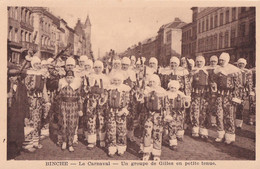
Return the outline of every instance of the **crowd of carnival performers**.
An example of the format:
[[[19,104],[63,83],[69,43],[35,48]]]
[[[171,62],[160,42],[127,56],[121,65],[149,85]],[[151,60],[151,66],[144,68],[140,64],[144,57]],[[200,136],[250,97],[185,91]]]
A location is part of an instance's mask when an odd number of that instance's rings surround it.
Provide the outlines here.
[[[42,139],[49,136],[62,150],[74,152],[74,145],[78,143],[78,135],[82,136],[90,152],[97,146],[107,149],[108,156],[112,157],[116,154],[122,156],[126,151],[128,142],[134,142],[137,138],[134,131],[138,129],[140,134],[139,153],[142,153],[142,160],[159,160],[162,153],[162,138],[167,138],[169,148],[176,152],[178,148],[178,142],[183,141],[185,131],[190,130],[192,137],[201,139],[207,142],[209,138],[208,129],[212,126],[216,126],[217,136],[214,142],[224,142],[228,144],[235,142],[236,128],[241,128],[244,121],[251,125],[255,125],[255,69],[250,70],[245,68],[247,64],[246,60],[242,58],[238,60],[236,66],[229,63],[230,57],[228,53],[223,53],[219,56],[210,56],[210,65],[205,65],[205,58],[201,55],[197,56],[195,60],[172,56],[167,67],[158,67],[158,60],[152,56],[145,66],[145,58],[140,56],[119,57],[115,55],[111,58],[109,64],[105,63],[90,56],[82,55],[77,59],[68,56],[64,62],[61,58],[62,52],[52,58],[41,60],[38,54],[29,50],[25,60],[21,67],[8,62],[8,159],[14,159],[21,151],[34,152],[44,147],[41,143]],[[249,105],[249,112],[245,118],[244,107],[247,101]]]

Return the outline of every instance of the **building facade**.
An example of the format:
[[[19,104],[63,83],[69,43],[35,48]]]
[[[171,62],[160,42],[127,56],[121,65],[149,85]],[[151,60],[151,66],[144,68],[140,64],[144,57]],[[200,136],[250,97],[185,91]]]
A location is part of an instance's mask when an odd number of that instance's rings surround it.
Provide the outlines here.
[[[132,55],[138,57],[142,56],[146,58],[146,63],[148,62],[151,57],[153,57],[157,58],[159,66],[167,66],[169,65],[169,61],[172,56],[175,56],[180,57],[182,53],[182,41],[181,43],[182,35],[182,30],[181,28],[187,23],[185,23],[178,18],[174,18],[176,19],[174,21],[167,24],[161,26],[155,37],[149,38],[130,47],[127,50],[120,54],[121,57],[125,56],[129,57]]]
[[[88,15],[84,24],[83,24],[79,18],[77,23],[75,27],[74,28],[75,34],[77,34],[78,38],[75,39],[79,41],[75,42],[79,44],[82,46],[77,45],[77,48],[75,52],[73,53],[76,54],[87,55],[90,59],[91,55],[91,50],[92,52],[91,45],[91,25],[90,20]]]
[[[159,62],[159,65],[166,66],[168,66],[170,58],[173,56],[175,56],[180,57],[182,52],[181,53],[182,47],[182,42],[181,44],[182,36],[182,29],[181,29],[186,23],[177,18],[176,17],[174,21],[167,24],[161,26],[158,32],[158,36],[157,45],[158,49],[157,50],[157,58]]]
[[[192,32],[192,23],[190,23],[188,24],[183,27],[182,28],[182,56],[184,56],[188,58],[193,58],[195,54],[196,48],[196,46],[193,46],[192,35],[193,35]]]
[[[42,59],[46,59],[54,56],[55,52],[56,35],[57,29],[59,25],[59,18],[55,17],[53,14],[48,11],[48,8],[38,7],[32,7],[31,10],[33,11],[34,23],[34,31],[35,33],[38,32],[37,39],[36,37],[36,42],[38,45],[38,50],[39,54]]]
[[[22,53],[29,49],[29,48],[36,52],[37,50],[37,46],[34,41],[34,26],[33,28],[34,20],[33,15],[31,9],[26,7],[11,7],[11,6],[7,8],[8,12],[8,47],[9,45],[8,54],[8,60],[14,63],[18,64],[22,62],[25,56],[26,55]]]
[[[197,20],[198,8],[196,7],[192,7],[194,8],[190,8],[193,10],[192,21],[192,22],[182,27],[182,55],[183,57],[192,58],[194,59],[196,55],[196,47],[197,41],[196,43],[197,35]]]
[[[244,58],[247,60],[248,66],[249,67],[255,67],[256,55],[256,35],[255,30],[256,32],[255,17],[256,11],[255,7],[240,7],[239,10],[238,19],[239,17],[238,26],[238,36],[236,40],[237,51],[235,60],[237,60],[239,58]]]
[[[192,7],[193,12],[192,23],[189,24],[183,27],[182,38],[182,46],[183,50],[182,55],[184,56],[191,55],[194,60],[196,55],[203,55],[208,63],[210,57],[213,55],[219,56],[223,52],[229,53],[231,57],[230,62],[233,63],[237,61],[240,57],[246,58],[249,64],[248,67],[254,66],[255,62],[255,7],[210,7],[204,8]],[[197,46],[194,53],[194,43]]]
[[[32,49],[34,52],[38,52],[38,54],[42,59],[46,59],[54,56],[62,50],[69,44],[72,45],[65,51],[64,55],[74,55],[79,56],[84,54],[90,56],[91,52],[91,25],[90,20],[88,15],[85,24],[77,23],[75,27],[75,30],[68,26],[67,22],[63,19],[54,15],[50,12],[48,8],[40,7],[21,7],[11,6],[7,8],[8,12],[8,61],[18,64],[22,63],[23,60],[27,54],[28,49]]]

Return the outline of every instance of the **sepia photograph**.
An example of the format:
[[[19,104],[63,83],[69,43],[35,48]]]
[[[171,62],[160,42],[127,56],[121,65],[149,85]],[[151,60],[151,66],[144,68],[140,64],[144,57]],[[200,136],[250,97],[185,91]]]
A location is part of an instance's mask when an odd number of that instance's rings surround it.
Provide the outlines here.
[[[5,88],[6,102],[5,108],[6,130],[1,130],[6,134],[5,143],[5,161],[42,161],[42,166],[67,166],[70,160],[84,160],[74,165],[99,166],[113,166],[112,162],[118,161],[118,166],[124,166],[123,161],[143,161],[142,166],[151,161],[158,161],[157,164],[168,166],[175,165],[174,161],[182,161],[185,166],[199,165],[214,166],[220,161],[256,161],[256,39],[256,14],[257,8],[256,4],[245,3],[244,5],[231,4],[205,5],[201,3],[181,6],[168,1],[129,1],[119,0],[101,1],[94,2],[82,2],[70,4],[71,0],[57,5],[46,3],[7,4],[4,8],[6,30],[4,30],[6,56],[1,57],[6,64]]]

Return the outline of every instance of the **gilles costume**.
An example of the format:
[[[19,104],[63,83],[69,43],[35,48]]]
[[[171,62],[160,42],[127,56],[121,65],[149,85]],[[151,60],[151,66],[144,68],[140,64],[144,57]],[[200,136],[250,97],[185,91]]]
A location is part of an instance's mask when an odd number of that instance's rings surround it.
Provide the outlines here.
[[[66,149],[66,143],[68,143],[70,152],[71,151],[75,151],[69,147],[73,147],[73,142],[75,133],[78,125],[79,113],[82,109],[82,103],[80,99],[81,97],[81,82],[79,78],[75,77],[72,83],[68,83],[65,76],[65,78],[60,79],[59,84],[59,90],[58,97],[60,101],[60,107],[61,119],[63,120],[60,120],[61,124],[61,130],[63,142],[62,149]],[[67,72],[72,72],[73,71],[69,71]],[[68,73],[67,74],[68,77]]]
[[[88,84],[84,84],[86,83],[86,78],[90,78],[89,77],[93,72],[92,70],[93,64],[92,60],[88,59],[89,58],[85,55],[81,55],[83,56],[80,56],[79,61],[78,59],[79,65],[76,66],[73,71],[75,72],[75,76],[80,78],[82,86],[86,86]],[[84,129],[84,117],[79,117],[79,124],[74,141],[76,141],[78,135],[83,135]],[[82,99],[81,97],[82,102],[84,102],[85,97],[82,95]],[[82,88],[82,92],[83,93],[81,94],[85,93],[84,88]]]
[[[192,129],[192,136],[197,137],[198,137],[200,134],[202,138],[208,138],[208,131],[209,117],[210,119],[208,112],[208,95],[209,91],[208,78],[208,73],[205,66],[205,60],[203,56],[198,56],[197,58],[196,56],[196,61],[200,61],[203,64],[200,69],[199,67],[195,67],[192,71],[193,76],[192,77],[192,84],[191,105],[191,110],[190,114]]]
[[[165,89],[167,89],[169,81],[171,80],[175,80],[179,81],[180,85],[180,91],[184,92],[186,96],[187,95],[190,96],[191,92],[191,85],[189,75],[189,73],[187,69],[180,67],[179,67],[180,62],[179,58],[175,57],[172,57],[170,60],[171,63],[175,63],[179,66],[177,68],[172,69],[168,68],[161,72],[160,76],[162,87]]]
[[[129,109],[129,113],[127,117],[127,136],[131,142],[135,140],[134,135],[134,130],[136,126],[138,123],[138,115],[136,110],[137,104],[137,102],[134,96],[135,96],[135,92],[134,87],[136,84],[136,75],[134,70],[130,69],[130,65],[131,62],[129,58],[125,57],[122,60],[122,65],[124,65],[125,65],[129,66],[128,69],[124,70],[123,71],[123,66],[122,67],[122,74],[124,78],[123,84],[124,84],[130,87],[131,88],[130,92],[130,96]]]
[[[211,118],[210,121],[212,126],[216,126],[216,113],[217,107],[215,103],[216,103],[217,95],[217,86],[214,86],[214,81],[215,83],[214,76],[214,70],[219,67],[219,65],[214,65],[216,66],[211,65],[209,66],[207,66],[208,75],[209,79],[209,88],[208,101],[208,114],[209,114]],[[218,57],[214,55],[212,57],[211,55],[210,61],[215,61],[216,63],[217,64],[218,62]]]
[[[164,104],[165,100],[164,102],[166,92],[163,88],[158,85],[160,81],[159,77],[156,75],[151,75],[149,79],[151,79],[148,81],[155,81],[154,85],[150,87],[146,87],[146,88],[144,92],[144,104],[147,110],[145,118],[143,137],[143,143],[144,147],[143,150],[144,154],[143,156],[143,160],[149,160],[151,152],[153,154],[154,158],[154,160],[159,160],[161,155],[162,140],[163,126],[163,122]]]
[[[180,83],[174,80],[169,82],[168,87],[169,88],[175,87],[176,91],[170,91],[170,90],[166,92],[166,100],[165,104],[166,110],[165,118],[164,119],[167,125],[167,127],[169,135],[169,144],[170,146],[174,151],[177,147],[177,138],[181,138],[182,140],[183,134],[177,131],[183,131],[182,127],[185,108],[189,107],[190,103],[190,97],[187,97],[183,92],[179,91]]]
[[[252,98],[255,94],[253,90],[253,85],[252,74],[251,70],[245,68],[241,68],[242,78],[242,82],[240,89],[241,97],[244,102],[247,98],[249,100],[249,104],[250,106],[252,102]],[[236,127],[241,128],[242,128],[243,121],[244,117],[243,116],[244,108],[244,104],[238,104],[236,108],[236,118],[235,123]],[[240,63],[244,64],[245,67],[247,63],[245,59],[241,58],[237,61],[239,65]]]
[[[161,79],[162,86],[165,90],[166,89],[168,88],[168,84],[170,81],[171,80],[175,80],[179,81],[180,85],[180,89],[178,89],[186,95],[186,96],[190,96],[191,94],[191,79],[188,70],[179,66],[180,62],[179,58],[175,57],[173,57],[170,59],[170,63],[173,64],[177,64],[177,67],[172,69],[173,68],[167,68],[163,70],[165,71],[161,71],[161,74],[159,74],[160,79]],[[186,115],[184,114],[183,118],[183,122],[181,126],[182,126],[182,130],[178,130],[178,134],[181,138],[184,134],[184,124],[185,120],[184,120]]]
[[[230,58],[229,54],[227,53],[222,53],[219,58],[219,62],[220,60],[224,61],[224,64],[214,70],[214,74],[216,80],[215,82],[217,86],[217,90],[218,90],[216,103],[217,105],[217,130],[218,136],[216,140],[218,142],[222,141],[225,136],[225,141],[228,145],[229,144],[235,141],[235,137],[234,108],[235,104],[241,104],[241,94],[239,89],[241,85],[241,70],[240,70],[236,67],[228,63]]]
[[[49,103],[48,102],[48,97],[47,93],[45,77],[44,78],[43,73],[39,68],[36,68],[34,64],[41,63],[41,60],[37,57],[39,56],[34,56],[31,61],[32,68],[27,70],[27,74],[25,80],[25,85],[27,89],[28,96],[29,102],[29,123],[25,125],[27,126],[31,126],[33,127],[33,131],[26,133],[25,140],[25,144],[24,148],[27,149],[34,147],[35,148],[42,148],[42,146],[40,143],[40,139],[42,124],[42,118],[46,119],[48,114],[47,113],[49,112],[44,111],[46,104],[51,104]]]
[[[109,156],[113,156],[117,151],[119,155],[123,155],[125,152],[127,147],[126,136],[127,133],[126,118],[129,112],[128,109],[129,100],[130,96],[129,97],[130,91],[130,87],[124,84],[122,84],[123,78],[121,74],[116,74],[110,79],[112,80],[119,79],[121,82],[121,84],[111,84],[108,91],[108,105],[109,111],[107,112],[106,119],[107,126],[106,130],[107,138],[106,136],[106,141],[108,149],[108,154]]]
[[[107,105],[105,104],[107,95],[106,91],[108,86],[109,80],[107,76],[105,74],[101,73],[97,74],[98,73],[94,73],[90,75],[89,74],[89,78],[84,80],[88,80],[88,82],[86,81],[83,83],[86,85],[87,91],[87,97],[85,98],[84,107],[84,129],[85,139],[87,140],[88,144],[88,148],[93,148],[96,144],[97,140],[101,141],[100,142],[100,146],[103,147],[105,146],[105,116]],[[103,71],[103,64],[101,61],[97,61],[94,63],[94,67],[97,66],[101,66]]]

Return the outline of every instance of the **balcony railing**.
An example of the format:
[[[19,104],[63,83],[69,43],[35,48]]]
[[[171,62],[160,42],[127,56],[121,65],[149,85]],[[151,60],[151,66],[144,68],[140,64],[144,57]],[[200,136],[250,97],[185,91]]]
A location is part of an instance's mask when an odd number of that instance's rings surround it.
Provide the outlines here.
[[[42,45],[41,50],[43,50],[47,52],[54,53],[55,51],[55,47],[53,46],[43,46]]]
[[[33,26],[23,21],[20,22],[21,28],[23,28],[32,32],[34,28],[33,27]]]
[[[38,45],[30,42],[22,41],[22,47],[25,48],[29,49],[30,48],[34,50],[37,50]]]
[[[20,24],[19,26],[19,21],[14,19],[10,17],[8,19],[9,25],[12,25],[14,27],[19,28]]]

